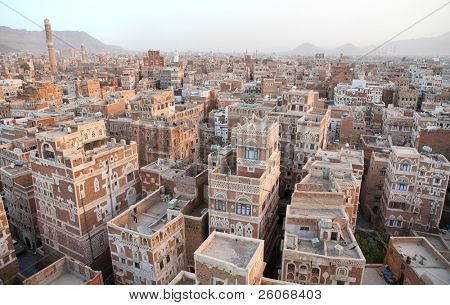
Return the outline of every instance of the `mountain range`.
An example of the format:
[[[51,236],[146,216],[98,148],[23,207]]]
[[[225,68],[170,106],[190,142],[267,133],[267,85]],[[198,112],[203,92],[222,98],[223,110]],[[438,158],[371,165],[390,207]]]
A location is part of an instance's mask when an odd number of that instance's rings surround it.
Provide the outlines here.
[[[371,55],[411,56],[450,56],[450,32],[435,37],[392,41],[371,53]],[[335,55],[342,54],[350,56],[360,56],[365,54],[377,47],[374,45],[360,48],[352,44],[345,44],[336,48],[328,49],[319,47],[310,43],[303,43],[287,53],[291,55],[313,55],[317,53],[324,53],[327,55]]]
[[[46,53],[47,49],[45,31],[32,31],[9,28],[10,27],[0,26],[0,52],[28,51],[35,53]],[[71,47],[60,40],[63,40],[75,48],[79,50],[82,42],[89,53],[103,53],[112,52],[110,53],[124,52],[125,50],[117,46],[105,44],[83,31],[53,31],[54,36],[53,40],[54,42],[55,50],[64,49],[68,49]],[[61,39],[57,39],[55,36],[59,37]]]
[[[450,32],[435,37],[392,41],[370,54],[372,55],[411,56],[450,56]],[[23,51],[45,54],[47,50],[45,35],[45,31],[31,31],[0,26],[0,53]],[[79,50],[82,42],[90,53],[112,53],[127,52],[122,48],[117,46],[105,44],[83,31],[53,31],[54,37],[55,50],[71,48],[66,44],[61,42],[60,38],[77,49]],[[291,55],[313,55],[317,53],[323,53],[327,55],[335,55],[342,54],[350,56],[360,56],[365,54],[374,49],[375,45],[363,47],[358,47],[350,43],[331,49],[324,48],[308,43],[304,43],[291,50],[282,54]]]

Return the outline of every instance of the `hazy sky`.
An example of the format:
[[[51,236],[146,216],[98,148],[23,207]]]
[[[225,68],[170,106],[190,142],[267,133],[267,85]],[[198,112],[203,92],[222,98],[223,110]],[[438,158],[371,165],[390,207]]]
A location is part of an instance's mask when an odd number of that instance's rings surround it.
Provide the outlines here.
[[[322,47],[336,47],[345,43],[352,43],[360,47],[381,43],[448,1],[445,0],[378,0],[374,1],[354,0],[327,1],[323,0],[274,0],[270,1],[260,0],[146,0],[78,0],[74,1],[64,0],[0,0],[8,4],[31,19],[43,25],[44,18],[49,17],[53,30],[77,30],[84,31],[105,43],[118,45],[124,48],[134,50],[157,49],[166,50],[241,51],[245,50],[266,52],[290,50],[302,43],[309,42]],[[437,36],[450,30],[450,4],[438,12],[397,39],[404,39]],[[0,25],[29,30],[39,30],[36,26],[0,4]]]

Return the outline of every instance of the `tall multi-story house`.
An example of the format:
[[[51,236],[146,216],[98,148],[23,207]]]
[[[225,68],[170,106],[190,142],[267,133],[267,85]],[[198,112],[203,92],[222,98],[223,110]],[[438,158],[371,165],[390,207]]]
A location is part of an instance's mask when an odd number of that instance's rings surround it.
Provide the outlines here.
[[[124,69],[120,78],[120,83],[122,88],[126,90],[132,90],[135,88],[136,80],[136,75],[134,69],[130,69]]]
[[[157,159],[159,160],[140,168],[142,189],[143,194],[148,194],[158,189],[162,186],[166,192],[176,195],[181,195],[194,200],[190,205],[183,210],[185,226],[186,244],[186,270],[194,270],[195,265],[194,258],[194,252],[207,237],[209,233],[208,223],[209,219],[208,214],[208,201],[207,194],[208,170],[203,164],[186,164],[168,159]]]
[[[381,198],[383,194],[385,179],[388,163],[390,149],[385,152],[381,152],[373,151],[371,155],[370,164],[366,174],[365,172],[361,190],[361,210],[369,221],[374,224],[378,219],[378,215],[380,210]]]
[[[404,146],[411,146],[413,129],[414,123],[414,110],[410,109],[406,109],[397,107],[393,107],[393,105],[388,105],[388,107],[384,109],[383,118],[382,131],[384,135],[391,137],[393,145]]]
[[[440,109],[435,109],[431,111],[415,112],[414,115],[414,126],[412,134],[412,144],[416,149],[420,150],[425,146],[432,148],[433,152],[436,153],[443,154],[447,159],[450,158],[450,146],[447,142],[442,140],[450,136],[450,114],[449,109],[442,108]]]
[[[293,194],[291,202],[300,198],[304,201],[309,200],[313,203],[319,203],[328,200],[338,202],[344,209],[348,218],[349,225],[354,232],[355,229],[358,210],[361,184],[361,175],[362,169],[358,169],[358,163],[361,167],[362,156],[359,157],[357,162],[349,161],[344,158],[340,160],[333,160],[326,157],[322,154],[322,157],[314,157],[310,159],[304,168],[303,179],[297,184]],[[359,151],[353,151],[355,154]],[[320,152],[316,155],[320,156]]]
[[[317,203],[304,202],[300,199],[292,202],[287,208],[285,223],[285,233],[282,245],[282,261],[281,280],[293,283],[304,284],[345,285],[357,285],[362,283],[366,261],[349,225],[345,210],[336,202],[323,200],[323,206]]]
[[[80,84],[81,93],[83,97],[99,97],[101,96],[101,92],[100,85],[99,81],[95,79],[85,79],[87,80],[82,80]]]
[[[342,152],[319,151],[316,157],[312,158],[305,167],[306,174],[300,183],[298,183],[292,196],[291,204],[287,206],[285,222],[285,233],[282,245],[282,257],[281,280],[301,284],[319,284],[348,285],[361,284],[363,277],[365,265],[365,258],[353,234],[355,227],[359,199],[360,181],[356,178],[362,171],[362,152],[352,151],[344,152],[347,156],[339,156]],[[322,160],[313,160],[320,156]]]
[[[108,267],[109,255],[107,251],[108,246],[106,228],[106,222],[134,203],[140,194],[139,171],[137,156],[137,146],[135,142],[126,143],[123,139],[119,144],[113,139],[108,143],[104,121],[100,119],[77,118],[73,121],[67,122],[59,129],[42,132],[36,135],[38,146],[38,155],[31,158],[31,165],[38,220],[39,230],[44,248],[44,252],[60,253],[74,258],[88,265],[92,265],[96,269],[104,266]]]
[[[180,195],[173,197],[161,187],[150,194],[139,202],[132,206],[112,220],[108,222],[108,231],[115,282],[119,284],[128,284],[161,285],[168,284],[178,273],[186,268],[186,252],[185,221],[182,214],[192,202],[190,198]]]
[[[166,158],[187,163],[196,161],[198,149],[197,132],[197,127],[191,123],[182,121],[173,122],[149,120],[140,120],[132,123],[133,134],[132,139],[138,144],[139,161],[142,166],[155,161],[160,158]]]
[[[38,227],[37,214],[31,170],[24,165],[20,161],[16,161],[17,164],[13,163],[0,169],[0,178],[2,182],[4,197],[4,205],[8,208],[10,227],[11,231],[17,239],[23,241],[26,246],[31,249],[35,249],[41,246],[41,242]]]
[[[164,67],[164,57],[161,56],[159,50],[148,50],[147,54],[148,55],[143,57],[143,62],[145,66],[152,68],[160,68]]]
[[[319,149],[324,148],[326,144],[327,128],[328,124],[327,121],[327,117],[324,112],[309,112],[300,118],[297,122],[297,126],[295,130],[296,134],[296,143],[292,150],[292,146],[289,153],[294,154],[294,165],[291,169],[287,169],[287,177],[290,174],[294,176],[294,185],[301,180],[301,174],[303,167],[307,162],[310,157],[314,156]]]
[[[182,80],[184,75],[184,71],[181,69],[177,67],[166,67],[160,71],[160,88],[164,90],[169,88],[170,87],[174,89],[181,89],[182,87]]]
[[[366,107],[360,106],[329,106],[326,115],[327,116],[326,120],[328,127],[326,141],[326,147],[330,149],[336,149],[343,146],[348,143],[348,144],[356,147],[359,143],[361,135],[366,134],[367,124],[365,115]]]
[[[419,153],[415,148],[405,147],[393,146],[389,157],[389,161],[386,173],[383,194],[381,200],[381,214],[382,222],[386,231],[391,234],[397,234],[410,231],[411,229],[423,231],[436,230],[439,225],[443,209],[450,172],[450,163],[443,155],[430,153],[426,151]]]
[[[406,108],[415,110],[418,108],[419,98],[419,94],[418,90],[409,88],[400,88],[397,94],[397,99],[396,106],[402,108]]]
[[[15,282],[17,273],[19,272],[19,268],[13,243],[12,236],[10,231],[6,212],[3,203],[2,199],[0,197],[0,284],[11,284]]]
[[[144,91],[140,93],[130,100],[127,111],[126,116],[135,119],[141,118],[142,119],[147,118],[147,119],[151,118],[164,117],[175,114],[175,104],[174,95],[172,91],[150,90],[152,91]]]
[[[278,149],[278,134],[279,124],[266,117],[259,119],[254,116],[243,125],[239,125],[232,130],[232,145],[221,149],[210,154],[208,162],[210,168],[208,181],[209,187],[209,202],[210,232],[218,231],[265,240],[269,243],[273,238],[277,216],[277,208],[278,198],[280,153]],[[270,250],[269,246],[266,250]]]

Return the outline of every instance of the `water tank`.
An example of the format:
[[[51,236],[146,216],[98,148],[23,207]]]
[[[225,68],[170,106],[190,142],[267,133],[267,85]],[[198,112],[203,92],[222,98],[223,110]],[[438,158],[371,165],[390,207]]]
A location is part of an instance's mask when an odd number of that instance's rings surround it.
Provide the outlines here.
[[[334,247],[335,254],[338,256],[342,256],[344,252],[344,247],[338,244],[337,243]]]
[[[312,242],[312,246],[315,248],[319,248],[320,242],[321,241],[317,238],[313,238],[311,242]]]
[[[425,153],[432,153],[432,148],[428,146],[427,147],[426,145],[422,147],[422,151]]]
[[[25,163],[21,160],[16,160],[15,159],[14,164],[18,166],[23,166],[24,164]]]
[[[168,203],[168,208],[171,208],[172,209],[176,207],[177,203],[177,199],[175,198],[173,199],[171,199]]]
[[[330,219],[322,219],[319,223],[320,228],[325,229],[331,229],[332,227],[332,220]]]

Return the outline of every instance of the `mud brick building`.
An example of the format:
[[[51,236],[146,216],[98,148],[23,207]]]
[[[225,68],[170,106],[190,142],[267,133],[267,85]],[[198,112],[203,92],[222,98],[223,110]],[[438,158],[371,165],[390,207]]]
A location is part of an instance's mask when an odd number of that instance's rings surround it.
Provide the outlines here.
[[[168,284],[178,273],[186,268],[186,252],[185,221],[182,213],[192,204],[192,200],[180,195],[173,196],[161,187],[116,217],[108,223],[108,233],[113,267],[116,284],[130,284],[161,285]]]
[[[12,284],[15,282],[16,276],[19,271],[19,268],[16,256],[15,249],[13,245],[11,233],[9,228],[8,221],[3,202],[0,197],[0,283],[7,284]]]
[[[428,231],[437,229],[439,225],[443,210],[450,172],[450,163],[443,155],[424,152],[420,153],[414,148],[406,147],[393,146],[389,158],[383,190],[383,194],[381,198],[381,212],[382,222],[386,231],[391,234],[395,234],[404,233],[412,230]]]
[[[9,212],[9,219],[11,232],[29,248],[34,250],[41,246],[40,236],[38,226],[36,204],[34,196],[34,190],[31,170],[22,164],[17,165],[13,163],[12,165],[0,168],[0,178],[2,183],[4,194],[4,203]]]
[[[277,220],[277,207],[278,201],[280,153],[278,149],[278,123],[274,122],[267,118],[259,119],[254,116],[243,125],[239,125],[232,130],[232,147],[228,146],[210,154],[208,162],[209,170],[209,206],[210,232],[217,231],[243,236],[267,240],[268,252],[273,245],[269,244],[273,237]]]
[[[23,285],[103,285],[103,278],[101,272],[92,270],[91,268],[72,258],[65,256],[32,276],[23,281]]]
[[[384,262],[389,266],[392,275],[392,279],[397,283],[403,285],[450,285],[450,280],[449,261],[431,244],[427,238],[418,236],[416,237],[391,237],[389,242],[388,251]]]
[[[106,227],[106,222],[137,201],[140,194],[139,170],[137,156],[137,146],[135,142],[126,143],[123,139],[119,144],[113,139],[108,143],[104,120],[78,118],[59,129],[38,133],[36,137],[38,148],[38,156],[31,158],[31,165],[39,228],[45,252],[55,252],[72,257],[87,265],[107,270],[109,257]]]

